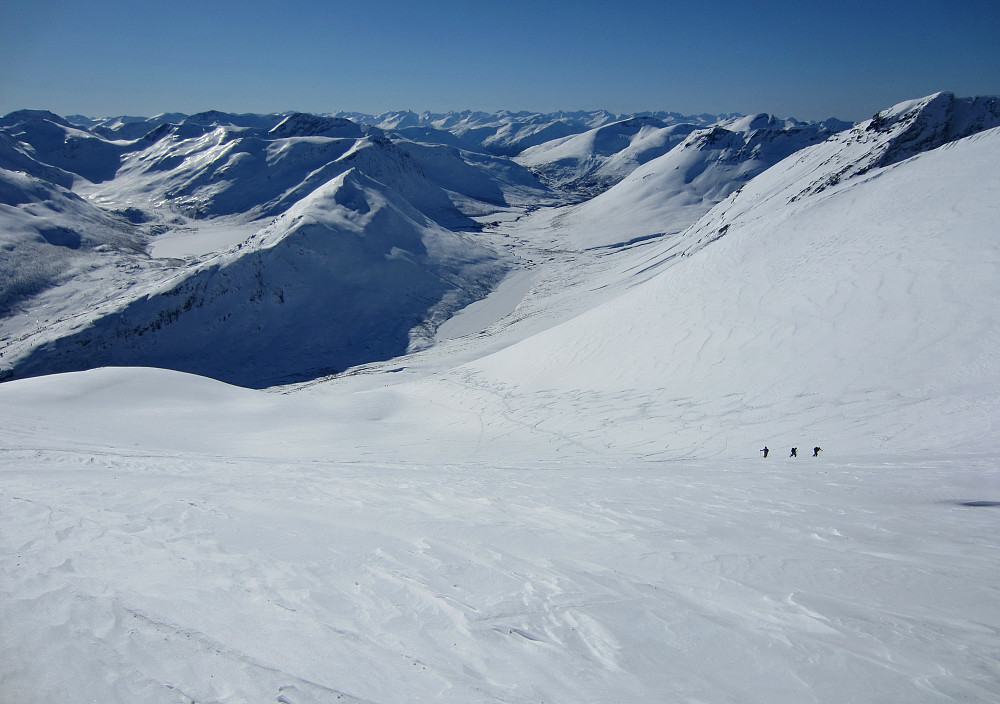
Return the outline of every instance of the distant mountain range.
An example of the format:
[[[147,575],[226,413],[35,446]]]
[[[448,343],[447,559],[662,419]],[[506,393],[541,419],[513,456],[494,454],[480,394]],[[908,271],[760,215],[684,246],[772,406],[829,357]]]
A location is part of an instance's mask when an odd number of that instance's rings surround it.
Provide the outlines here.
[[[412,114],[254,115],[217,112],[95,119],[25,109],[0,118],[0,375],[15,378],[108,365],[150,365],[193,372],[246,386],[263,387],[340,372],[350,367],[413,352],[432,344],[437,327],[466,305],[487,295],[507,273],[524,265],[516,247],[507,246],[496,224],[529,213],[557,249],[580,252],[685,234],[685,253],[730,231],[716,206],[733,198],[765,172],[803,152],[828,154],[781,187],[790,201],[1000,124],[997,99],[961,99],[941,93],[882,113],[857,127],[841,122],[806,123],[769,116],[648,114],[616,115],[605,112]],[[220,245],[168,252],[184,233],[205,243],[209,227],[234,234]]]

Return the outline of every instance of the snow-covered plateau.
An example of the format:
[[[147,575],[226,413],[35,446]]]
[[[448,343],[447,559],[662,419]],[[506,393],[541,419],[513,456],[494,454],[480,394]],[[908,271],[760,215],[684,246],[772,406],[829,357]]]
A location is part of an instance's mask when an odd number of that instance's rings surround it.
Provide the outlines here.
[[[23,110],[0,118],[0,505],[0,702],[207,703],[428,702],[913,703],[1000,702],[1000,100],[938,94],[896,105],[857,125],[805,123],[768,116],[577,113],[187,115],[94,119]]]

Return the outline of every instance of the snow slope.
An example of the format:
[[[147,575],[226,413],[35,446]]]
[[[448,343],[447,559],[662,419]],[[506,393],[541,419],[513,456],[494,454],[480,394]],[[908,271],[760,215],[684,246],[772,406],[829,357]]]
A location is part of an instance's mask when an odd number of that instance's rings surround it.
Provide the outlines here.
[[[645,448],[663,457],[741,454],[768,441],[789,445],[831,442],[872,452],[988,451],[1000,442],[1000,333],[998,272],[1000,261],[993,222],[1000,177],[995,165],[1000,153],[1000,131],[991,130],[793,201],[806,173],[827,156],[823,146],[795,156],[761,175],[688,232],[661,245],[665,269],[659,276],[592,311],[461,370],[463,384],[503,391],[507,411],[535,431],[563,435],[597,454],[624,445],[631,453]]]

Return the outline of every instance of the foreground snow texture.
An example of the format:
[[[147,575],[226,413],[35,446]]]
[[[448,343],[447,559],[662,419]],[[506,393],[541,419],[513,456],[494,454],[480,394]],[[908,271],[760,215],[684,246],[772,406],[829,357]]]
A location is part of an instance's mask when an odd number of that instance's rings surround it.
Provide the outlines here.
[[[938,96],[887,110],[881,118],[794,154],[739,187],[716,191],[717,205],[684,232],[663,234],[655,225],[693,206],[654,192],[676,193],[678,154],[668,151],[587,204],[503,221],[491,236],[508,247],[513,272],[491,294],[436,329],[436,345],[327,379],[262,393],[175,371],[113,367],[0,384],[0,700],[15,702],[638,702],[994,702],[1000,689],[1000,425],[1000,254],[996,234],[1000,129],[965,130],[969,115]],[[617,192],[644,207],[613,237]],[[402,208],[423,236],[439,230]],[[348,175],[359,192],[377,188],[357,175]]]
[[[996,508],[976,503],[997,495],[996,462],[973,458],[918,461],[894,457],[796,461],[572,462],[422,464],[218,457],[117,446],[99,450],[8,450],[3,495],[2,656],[4,701],[199,702],[489,702],[896,702],[993,701],[997,692],[999,589],[996,578]]]

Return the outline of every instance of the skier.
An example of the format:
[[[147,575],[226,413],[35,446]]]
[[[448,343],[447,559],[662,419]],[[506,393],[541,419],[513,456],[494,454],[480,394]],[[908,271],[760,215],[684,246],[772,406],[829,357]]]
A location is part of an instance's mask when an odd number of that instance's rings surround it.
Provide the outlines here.
[[[792,447],[791,450],[790,457],[797,457],[797,447]]]
[[[768,447],[766,445],[761,451],[763,454],[763,458],[767,458],[769,451]]]
[[[813,448],[813,457],[818,457],[819,452],[823,449],[817,446]]]

